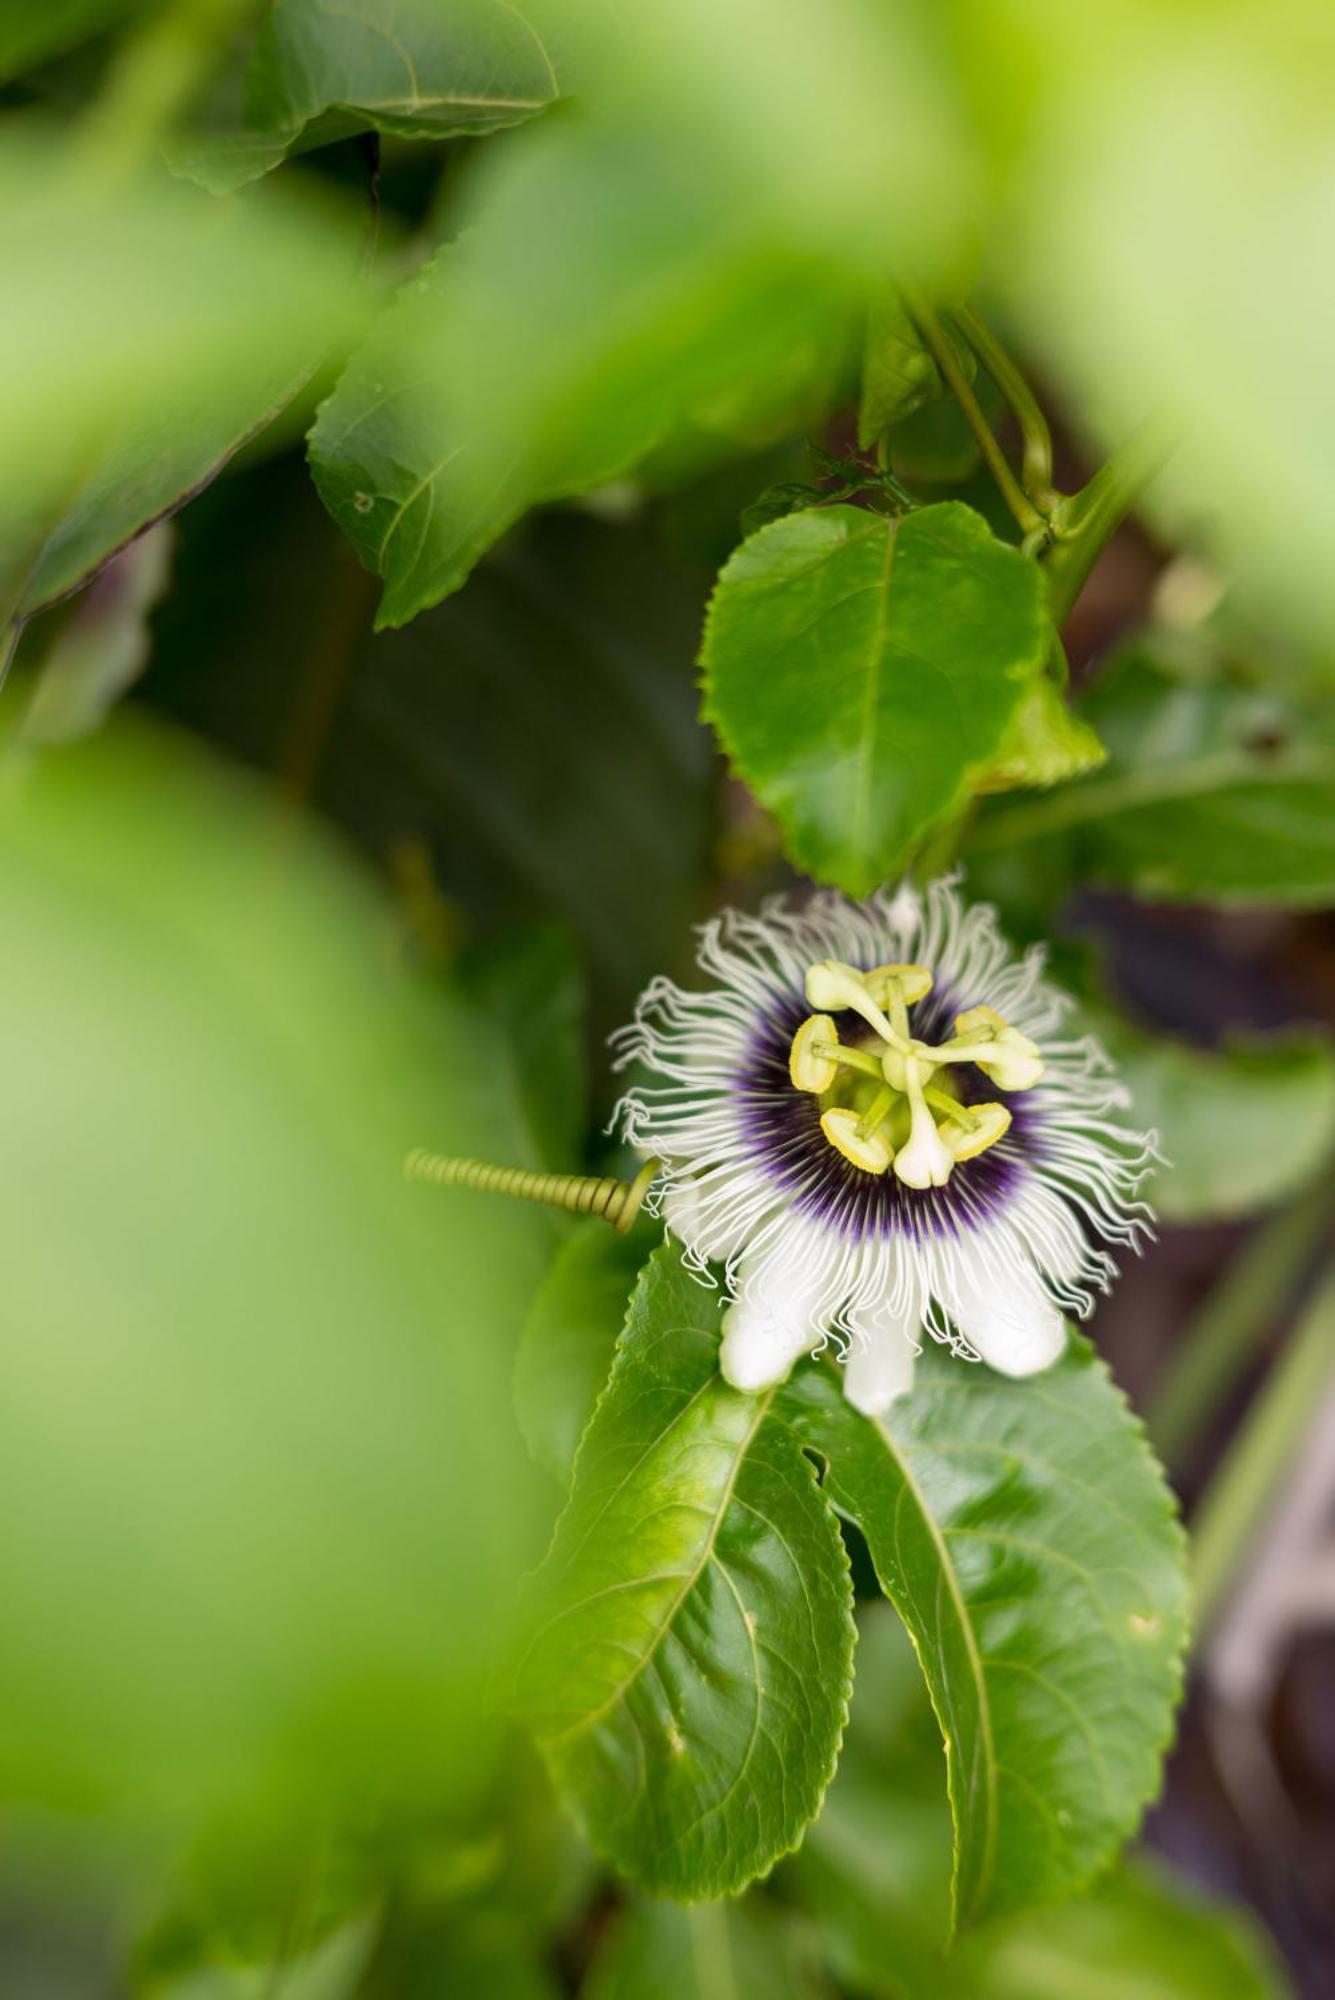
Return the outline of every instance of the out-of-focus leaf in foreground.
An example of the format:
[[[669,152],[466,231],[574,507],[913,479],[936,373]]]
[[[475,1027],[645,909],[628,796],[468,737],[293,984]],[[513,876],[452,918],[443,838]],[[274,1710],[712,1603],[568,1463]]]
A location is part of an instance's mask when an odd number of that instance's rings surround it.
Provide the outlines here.
[[[537,1273],[543,1225],[523,1209],[405,1186],[400,1162],[424,1132],[456,1151],[524,1158],[526,1143],[488,1083],[498,1054],[487,1022],[400,969],[378,911],[357,876],[181,743],[131,730],[52,752],[9,772],[0,807],[0,921],[6,941],[0,1043],[7,1050],[0,1238],[6,1293],[0,1385],[0,1582],[7,1626],[0,1658],[0,1787],[42,1798],[134,1798],[189,1810],[269,1794],[293,1807],[347,1795],[450,1797],[485,1741],[478,1694],[504,1636],[515,1570],[529,1552],[523,1456],[509,1415],[505,1357]]]
[[[380,622],[395,626],[457,587],[478,555],[530,504],[594,486],[623,471],[704,405],[784,369],[811,342],[841,346],[859,286],[892,255],[935,270],[954,249],[969,161],[910,15],[855,0],[786,0],[778,8],[744,0],[722,9],[699,0],[648,0],[590,39],[594,52],[579,110],[515,135],[481,161],[457,220],[462,233],[411,287],[351,366],[313,432],[311,457],[323,495],[368,565],[385,580]]]
[[[96,154],[26,131],[0,145],[0,263],[6,272],[6,305],[0,335],[0,615],[23,617],[74,587],[132,535],[205,482],[233,450],[284,406],[321,359],[348,337],[355,322],[354,256],[338,220],[323,208],[285,202],[220,202],[166,177],[103,181]]]
[[[236,131],[188,136],[172,147],[173,163],[217,193],[234,188],[276,166],[293,148],[325,143],[369,128],[404,138],[431,140],[483,134],[521,123],[554,102],[560,89],[554,56],[536,22],[508,0],[391,0],[361,0],[345,6],[329,0],[277,0],[261,25],[246,72],[244,124]]]
[[[1335,82],[1335,38],[1323,0],[1254,1],[1208,9],[1117,0],[1100,8],[1096,36],[1082,10],[1046,0],[1006,14],[1009,105],[1040,84],[1009,133],[1025,132],[1025,185],[1013,213],[1022,220],[1023,247],[1008,267],[1035,339],[1070,383],[1076,403],[1115,445],[1147,418],[1165,418],[1177,447],[1153,493],[1177,529],[1206,538],[1241,584],[1263,594],[1272,618],[1307,637],[1327,632],[1335,606],[1335,574],[1328,556],[1335,530],[1335,406],[1328,361],[1335,318],[1335,268],[1328,253],[1335,166],[1335,129],[1328,111]]]
[[[0,19],[0,81],[7,81],[52,56],[147,6],[149,0],[10,0]]]
[[[579,1223],[559,1248],[535,1296],[516,1359],[515,1398],[518,1420],[533,1456],[564,1485],[568,1484],[579,1440],[607,1378],[630,1296],[651,1237],[646,1228],[621,1237],[596,1220]]]

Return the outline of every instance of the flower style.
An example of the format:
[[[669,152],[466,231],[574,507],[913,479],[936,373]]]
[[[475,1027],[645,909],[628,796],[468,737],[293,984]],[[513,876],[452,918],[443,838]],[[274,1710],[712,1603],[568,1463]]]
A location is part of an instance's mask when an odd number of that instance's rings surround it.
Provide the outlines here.
[[[1152,1218],[1135,1194],[1155,1155],[1154,1135],[1135,1135],[1110,1116],[1129,1102],[1096,1041],[1061,1034],[1070,1001],[1044,980],[1042,947],[1014,956],[989,905],[965,905],[951,881],[937,881],[926,894],[882,891],[861,905],[826,892],[795,908],[776,898],[757,918],[730,910],[702,928],[698,964],[718,983],[703,993],[655,979],[615,1041],[619,1067],[641,1062],[650,1078],[621,1099],[616,1118],[629,1142],[663,1161],[657,1199],[692,1268],[707,1279],[710,1259],[724,1262],[731,1303],[724,1319],[721,1371],[736,1388],[755,1392],[782,1379],[803,1352],[836,1342],[851,1402],[873,1415],[909,1389],[923,1331],[1010,1376],[1030,1375],[1054,1363],[1065,1346],[1063,1311],[1086,1315],[1117,1271],[1109,1246],[1136,1243]]]

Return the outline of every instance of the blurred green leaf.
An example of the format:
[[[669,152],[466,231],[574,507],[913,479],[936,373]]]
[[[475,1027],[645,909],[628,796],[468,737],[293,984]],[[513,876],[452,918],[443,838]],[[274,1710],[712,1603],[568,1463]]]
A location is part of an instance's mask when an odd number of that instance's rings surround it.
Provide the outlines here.
[[[553,56],[535,22],[508,0],[397,0],[355,0],[348,6],[329,0],[275,0],[258,33],[246,76],[244,130],[191,137],[173,148],[174,163],[215,192],[226,192],[274,167],[292,150],[372,129],[404,138],[433,140],[480,135],[520,123],[555,101],[560,88]]]
[[[554,1168],[570,1170],[578,1166],[588,1113],[588,1067],[585,1047],[587,994],[579,957],[569,933],[557,925],[535,925],[505,932],[469,953],[459,964],[459,974],[469,996],[504,1032],[513,1057],[523,1121],[534,1138],[541,1161]]]
[[[622,1236],[600,1220],[580,1223],[560,1246],[532,1304],[516,1359],[515,1396],[518,1421],[532,1455],[567,1487],[580,1439],[607,1378],[632,1291],[650,1240],[647,1229]]]
[[[351,2000],[357,1990],[374,1942],[375,1920],[366,1918],[339,1928],[308,1950],[299,1951],[264,1964],[206,1963],[176,1974],[141,1973],[133,1988],[137,2000],[269,2000],[277,1993],[285,2000]]]
[[[537,1277],[544,1230],[523,1208],[404,1186],[401,1159],[424,1135],[459,1152],[524,1159],[528,1143],[489,1087],[500,1054],[489,1025],[441,989],[429,993],[396,965],[381,911],[356,876],[187,745],[138,730],[108,733],[11,769],[0,806],[0,891],[6,946],[0,1036],[23,1060],[11,1066],[3,1133],[9,1189],[0,1230],[8,1303],[0,1413],[0,1575],[7,1615],[0,1669],[0,1786],[40,1798],[117,1799],[194,1812],[270,1800],[299,1815],[353,1795],[448,1798],[472,1777],[489,1739],[480,1696],[496,1668],[531,1527],[522,1457],[508,1412],[505,1357]]]
[[[368,567],[385,582],[378,625],[398,626],[458,588],[480,556],[529,506],[599,486],[624,470],[721,395],[777,366],[795,346],[843,346],[844,302],[837,292],[781,262],[753,272],[725,240],[713,192],[695,190],[699,213],[679,206],[676,189],[652,183],[684,165],[649,133],[597,135],[584,151],[568,141],[583,128],[566,120],[546,157],[525,157],[526,178],[504,193],[515,208],[442,250],[406,288],[357,352],[311,432],[311,466],[322,497]],[[616,189],[606,244],[591,240],[572,274],[564,235],[572,216],[593,236],[597,208]],[[648,222],[624,184],[649,176],[648,209],[665,204],[672,218]],[[655,309],[663,292],[680,289],[696,302],[670,318]],[[508,337],[511,352],[504,384],[489,379]],[[553,295],[522,302],[545,280]],[[540,322],[542,344],[528,351]]]
[[[942,488],[958,488],[977,471],[982,461],[978,443],[959,406],[951,395],[927,400],[898,419],[889,436],[889,462],[895,474],[916,489],[926,488],[930,497],[938,497]],[[1002,397],[986,373],[975,376],[975,394],[988,422],[995,426],[1004,408]],[[1007,526],[1014,530],[1003,505],[1001,510]],[[966,495],[972,504],[978,504],[971,493]]]
[[[150,528],[112,559],[77,605],[40,663],[37,683],[19,731],[20,740],[30,744],[52,743],[92,733],[147,665],[150,649],[149,615],[168,587],[173,531],[165,521]]]
[[[738,772],[779,819],[797,864],[854,895],[865,894],[901,866],[914,845],[961,810],[978,775],[1000,754],[1020,707],[1030,697],[1051,642],[1038,570],[1023,555],[996,542],[982,519],[960,503],[943,503],[895,521],[846,506],[806,511],[775,523],[750,538],[721,572],[704,639],[705,705]]]
[[[800,1933],[789,1912],[757,1894],[743,1900],[685,1905],[637,1900],[618,1916],[599,1949],[581,1990],[581,2000],[731,2000],[731,1996],[764,1995],[766,2000],[816,2000],[830,1991],[815,1969],[812,1941]]]
[[[1328,559],[1335,519],[1329,468],[1335,457],[1335,403],[1329,384],[1329,334],[1335,319],[1335,274],[1326,251],[1335,148],[1328,110],[1335,72],[1329,10],[1313,0],[1290,0],[1278,10],[1260,0],[1207,9],[1119,0],[1102,8],[1097,37],[1059,0],[1008,13],[1001,37],[980,6],[981,39],[960,46],[1006,63],[1012,243],[995,264],[1014,287],[1036,344],[1050,356],[1083,420],[1114,446],[1149,416],[1162,415],[1180,444],[1149,495],[1155,517],[1213,548],[1277,623],[1323,640],[1335,615],[1335,574]]]
[[[1104,742],[1110,757],[1105,771],[1044,799],[991,808],[971,835],[971,848],[982,853],[1019,843],[1068,836],[1080,880],[1126,888],[1149,900],[1318,906],[1335,897],[1335,825],[1330,808],[1335,786],[1335,705],[1257,688],[1235,679],[1185,680],[1161,669],[1150,646],[1138,645],[1119,653],[1081,704],[1080,713]]]
[[[922,1674],[904,1627],[888,1603],[859,1606],[856,1692],[835,1778],[799,1852],[783,1866],[780,1882],[819,1931],[825,1955],[840,1983],[860,1994],[915,2000],[946,1992],[942,1956],[950,1930],[951,1828],[945,1760]]]
[[[1273,1947],[1247,1913],[1205,1902],[1159,1867],[1138,1863],[1124,1868],[1083,1897],[1055,1906],[1024,1912],[983,1928],[950,1959],[948,1974],[959,2000],[1069,2000],[1073,1994],[1099,1995],[1099,2000],[1264,2000],[1281,2000],[1292,1991]]]
[[[709,737],[698,724],[688,667],[706,582],[701,573],[656,549],[640,526],[559,513],[534,519],[480,569],[465,591],[403,633],[370,638],[361,577],[294,462],[218,485],[182,519],[175,590],[157,619],[148,695],[270,768],[316,756],[316,799],[379,857],[424,844],[443,894],[466,911],[484,939],[505,925],[559,921],[578,939],[597,1033],[616,1025],[653,972],[683,967],[707,848],[712,779]],[[327,702],[328,735],[304,751],[308,719]]]
[[[0,20],[0,82],[7,81],[88,37],[95,35],[145,6],[147,0],[11,0]]]
[[[878,1422],[854,1412],[828,1366],[799,1369],[779,1404],[804,1444],[825,1460],[825,1497],[862,1529],[883,1588],[910,1630],[945,1742],[956,1846],[954,1905],[960,1924],[1067,1892],[1107,1863],[1135,1828],[1158,1783],[1180,1688],[1186,1612],[1183,1539],[1170,1493],[1136,1423],[1088,1343],[1073,1335],[1065,1358],[1038,1381],[1017,1382],[966,1366],[929,1341],[912,1392]]]
[[[721,1300],[684,1270],[677,1247],[667,1244],[650,1260],[635,1294],[609,1385],[580,1447],[571,1499],[537,1584],[535,1637],[519,1673],[518,1704],[592,1844],[642,1889],[692,1900],[736,1892],[796,1844],[832,1775],[847,1704],[853,1637],[847,1564],[838,1530],[793,1433],[772,1417],[776,1392],[749,1398],[724,1385],[716,1367]]]
[[[0,614],[22,618],[74,588],[140,529],[194,492],[240,444],[277,414],[323,357],[349,337],[357,320],[353,259],[337,214],[302,202],[220,203],[168,180],[103,181],[97,163],[55,136],[27,133],[0,145],[0,259],[8,275],[9,301],[0,334]]]
[[[785,0],[780,13],[751,0],[720,9],[701,0],[649,0],[590,36],[589,80],[576,109],[517,134],[480,162],[457,220],[460,236],[413,285],[354,362],[312,433],[312,459],[323,495],[368,565],[386,581],[380,622],[399,625],[455,588],[480,553],[528,506],[605,483],[698,416],[791,369],[794,354],[842,351],[866,281],[892,253],[934,269],[955,248],[969,168],[951,139],[954,115],[914,16],[859,0]]]
[[[857,440],[864,451],[882,443],[897,425],[918,409],[948,393],[933,359],[923,344],[897,290],[888,286],[877,296],[869,312],[865,339]],[[977,367],[971,348],[956,340],[948,328],[944,331],[968,380],[973,381]]]
[[[1335,1056],[1327,1039],[1300,1032],[1232,1042],[1216,1053],[1145,1033],[1105,1016],[1096,1024],[1131,1094],[1137,1123],[1158,1131],[1166,1165],[1156,1169],[1146,1195],[1166,1223],[1230,1220],[1272,1205],[1300,1188],[1335,1153]]]

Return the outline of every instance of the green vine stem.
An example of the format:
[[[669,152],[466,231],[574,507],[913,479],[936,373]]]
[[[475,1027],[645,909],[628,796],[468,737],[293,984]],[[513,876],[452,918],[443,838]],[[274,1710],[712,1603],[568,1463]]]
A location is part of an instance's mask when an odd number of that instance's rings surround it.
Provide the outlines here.
[[[1019,426],[1022,440],[1022,484],[1026,493],[1044,513],[1049,512],[1060,498],[1054,483],[1054,460],[1051,430],[1045,416],[1024,375],[998,339],[974,308],[965,303],[951,312],[952,319],[1003,396]]]
[[[904,303],[924,344],[960,408],[1010,512],[1026,537],[1046,538],[1049,523],[1017,480],[959,363],[949,339],[929,304],[915,289],[903,287]]]
[[[1102,466],[1079,492],[1057,502],[1048,521],[1052,542],[1044,561],[1052,617],[1059,629],[1069,615],[1102,550],[1148,484],[1161,469],[1172,448],[1159,424],[1147,424]]]
[[[1335,1265],[1328,1268],[1317,1293],[1260,1392],[1245,1425],[1216,1474],[1192,1524],[1192,1586],[1198,1632],[1207,1628],[1221,1611],[1246,1559],[1258,1527],[1274,1502],[1283,1478],[1335,1376]]]

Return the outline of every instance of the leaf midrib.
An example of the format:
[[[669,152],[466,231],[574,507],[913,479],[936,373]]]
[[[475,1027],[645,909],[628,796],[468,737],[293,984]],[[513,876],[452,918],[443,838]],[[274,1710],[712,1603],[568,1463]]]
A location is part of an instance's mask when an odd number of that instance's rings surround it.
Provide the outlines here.
[[[883,680],[889,618],[890,587],[898,536],[895,526],[887,524],[886,543],[879,582],[879,596],[871,637],[871,656],[864,695],[857,768],[849,838],[850,849],[859,859],[868,857],[871,810],[872,783],[875,765],[873,753]]]
[[[672,1627],[686,1599],[713,1558],[718,1537],[745,1460],[778,1392],[774,1387],[756,1400],[756,1412],[745,1434],[741,1439],[702,1546],[695,1561],[680,1574],[680,1585],[639,1659],[597,1707],[546,1740],[553,1748],[583,1734],[600,1722],[622,1699],[651,1662]],[[709,1388],[723,1379],[717,1374],[704,1387]],[[567,1608],[567,1616],[581,1608],[578,1604]]]
[[[997,1762],[987,1684],[976,1633],[950,1555],[944,1532],[936,1521],[908,1461],[881,1420],[871,1417],[868,1421],[901,1474],[903,1490],[909,1493],[926,1525],[963,1632],[971,1678],[977,1694],[981,1736],[983,1744],[986,1805],[983,1859],[973,1893],[971,1908],[977,1907],[984,1899],[995,1872],[998,1814],[996,1780]],[[954,1734],[939,1710],[931,1677],[924,1676],[944,1742],[948,1768],[953,1772],[957,1766],[958,1746]],[[961,1825],[956,1821],[952,1878],[952,1903],[955,1922],[959,1920],[960,1859],[962,1850]]]

